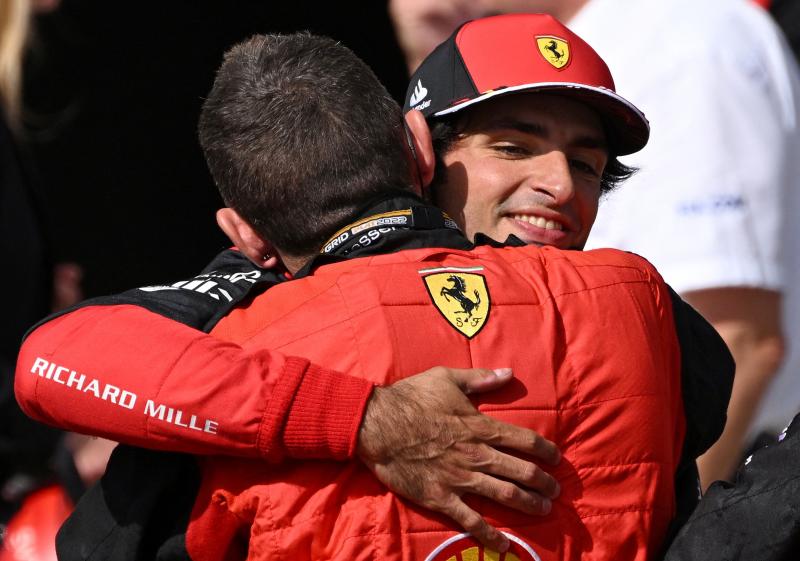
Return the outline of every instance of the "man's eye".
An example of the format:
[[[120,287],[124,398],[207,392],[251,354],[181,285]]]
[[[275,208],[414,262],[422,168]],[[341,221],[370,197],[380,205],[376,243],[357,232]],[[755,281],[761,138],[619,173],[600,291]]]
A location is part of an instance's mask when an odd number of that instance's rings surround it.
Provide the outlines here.
[[[600,175],[596,170],[593,165],[589,163],[582,160],[576,159],[571,159],[571,165],[580,172],[589,174],[593,176],[598,176]]]
[[[495,151],[499,152],[499,153],[511,156],[524,156],[529,154],[529,151],[525,148],[521,146],[509,144],[503,144],[501,145],[496,145],[493,147]]]

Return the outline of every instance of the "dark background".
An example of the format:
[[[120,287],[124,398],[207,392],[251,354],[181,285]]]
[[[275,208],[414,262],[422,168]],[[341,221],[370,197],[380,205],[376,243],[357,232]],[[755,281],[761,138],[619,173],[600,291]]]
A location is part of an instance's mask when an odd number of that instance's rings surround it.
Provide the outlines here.
[[[337,38],[363,58],[400,102],[408,79],[402,57],[383,1],[329,2],[295,1],[285,4],[266,1],[152,0],[122,3],[97,0],[65,0],[56,12],[36,17],[34,42],[26,66],[25,102],[29,141],[46,199],[55,261],[79,263],[84,269],[83,289],[87,297],[182,277],[197,271],[227,242],[214,223],[214,211],[222,205],[207,171],[196,137],[196,124],[202,100],[211,87],[215,71],[227,47],[255,33],[307,30]]]

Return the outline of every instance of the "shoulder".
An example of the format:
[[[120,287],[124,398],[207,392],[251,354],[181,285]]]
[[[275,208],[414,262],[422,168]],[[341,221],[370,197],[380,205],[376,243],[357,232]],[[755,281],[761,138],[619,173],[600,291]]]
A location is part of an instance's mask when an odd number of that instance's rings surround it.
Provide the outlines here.
[[[631,270],[647,274],[657,273],[655,267],[645,258],[629,251],[610,248],[601,248],[583,251],[561,250],[550,247],[540,248],[543,257],[555,265],[560,261],[568,262],[570,266],[584,268],[605,268]]]
[[[542,277],[554,293],[574,291],[630,282],[639,282],[663,284],[663,279],[654,266],[644,258],[631,252],[608,248],[585,251],[563,250],[552,247],[527,246],[516,248],[506,248],[502,250],[495,250],[499,256],[511,264],[516,270],[524,275],[536,275]]]

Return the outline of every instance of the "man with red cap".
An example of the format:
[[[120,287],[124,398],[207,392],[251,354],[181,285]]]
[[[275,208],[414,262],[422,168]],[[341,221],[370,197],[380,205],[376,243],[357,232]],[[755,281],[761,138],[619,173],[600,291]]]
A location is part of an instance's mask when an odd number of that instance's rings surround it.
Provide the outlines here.
[[[647,125],[641,113],[614,93],[610,74],[593,50],[553,19],[543,16],[495,17],[467,24],[430,58],[437,77],[418,74],[407,103],[428,112],[441,158],[434,197],[449,201],[452,218],[420,203],[389,170],[381,191],[339,218],[322,178],[333,179],[323,154],[310,167],[285,165],[326,131],[308,138],[309,116],[281,129],[279,149],[263,150],[270,134],[252,135],[248,127],[272,127],[272,121],[229,124],[231,101],[248,60],[270,67],[256,40],[233,50],[206,105],[201,135],[209,163],[230,208],[221,210],[217,220],[243,253],[257,264],[276,249],[296,281],[276,286],[218,324],[214,334],[238,344],[254,344],[334,361],[337,368],[370,373],[369,380],[386,384],[401,372],[450,360],[460,366],[507,360],[525,373],[530,394],[503,393],[510,420],[559,434],[566,446],[559,474],[563,497],[549,506],[531,503],[530,513],[554,509],[549,520],[519,518],[511,525],[503,509],[483,504],[495,523],[517,532],[508,537],[517,554],[531,558],[603,558],[614,551],[641,559],[657,549],[677,508],[673,476],[721,427],[721,417],[706,403],[712,425],[685,429],[679,389],[688,392],[703,384],[729,386],[732,365],[716,334],[664,286],[657,274],[639,258],[617,253],[580,254],[530,248],[498,249],[487,237],[580,250],[594,219],[600,194],[629,172],[615,158],[646,143]],[[400,558],[476,549],[441,519],[412,508],[381,487],[356,464],[292,463],[266,470],[255,461],[225,460],[209,463],[189,542],[194,557],[235,554],[242,527],[261,528],[258,549],[326,557],[347,542],[348,556],[362,549]],[[99,429],[108,436],[144,444],[141,428],[158,431],[161,442],[183,440],[182,450],[207,452],[224,423],[197,414],[219,391],[239,393],[243,409],[252,408],[252,386],[237,388],[217,382],[202,397],[183,390],[171,379],[152,390],[147,381],[91,379],[78,361],[89,354],[78,342],[93,328],[72,316],[68,334],[49,328],[47,341],[34,331],[20,358],[17,385],[23,407],[38,418],[97,432],[96,422],[69,411],[63,395],[72,391],[70,404],[131,421]],[[318,292],[317,328],[307,332],[312,314],[299,296],[345,274],[367,274],[347,303],[371,303],[370,274],[390,271],[397,309],[418,310],[387,319],[359,307],[357,337],[370,352],[355,358],[334,334],[346,309],[328,302],[329,291]],[[228,160],[247,159],[249,150],[270,154],[261,167],[243,164],[252,173],[307,173],[304,182],[267,181],[257,176],[252,187],[278,185],[314,194],[299,214],[301,219],[334,216],[325,236],[291,227],[299,218],[262,192],[248,200],[249,189],[225,191],[249,179]],[[357,88],[338,90],[320,67],[337,48],[326,43],[307,64],[321,75],[316,87],[344,109],[361,107],[366,124],[387,119],[378,108],[364,108],[360,96],[375,93],[363,74]],[[303,392],[272,397],[284,405],[258,426],[258,439],[269,442],[282,432],[300,436],[283,447],[296,446],[320,427],[292,417],[291,406]],[[234,281],[262,277],[252,269],[233,273],[211,272],[192,282],[145,289],[144,294],[186,292],[221,301]],[[418,189],[432,180],[435,159],[423,115],[410,109],[407,118]],[[480,58],[493,49],[506,75],[493,75]],[[296,116],[294,104],[276,105],[275,123]],[[629,444],[619,447],[602,441],[623,426]],[[386,458],[379,453],[364,457],[380,478]],[[336,155],[366,168],[369,162],[340,149]],[[544,316],[530,325],[524,319],[546,302]],[[94,350],[114,340],[97,329]],[[175,357],[199,350],[200,334]],[[553,496],[553,487],[537,473],[542,494]],[[458,226],[479,244],[476,248],[457,234]],[[374,256],[406,248],[386,261]],[[185,381],[198,374],[198,362],[193,362]],[[521,276],[545,284],[527,287]],[[614,302],[610,316],[600,302]],[[308,243],[321,255],[311,260]],[[504,61],[513,52],[522,62]],[[260,79],[245,84],[281,83]],[[148,341],[148,325],[138,333]],[[219,534],[204,544],[212,528]],[[196,431],[193,450],[188,429]],[[373,137],[355,134],[360,143]]]

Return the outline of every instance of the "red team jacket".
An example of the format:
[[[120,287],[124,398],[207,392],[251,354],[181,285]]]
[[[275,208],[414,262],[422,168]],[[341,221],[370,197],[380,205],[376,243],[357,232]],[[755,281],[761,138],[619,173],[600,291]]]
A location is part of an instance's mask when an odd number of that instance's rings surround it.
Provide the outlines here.
[[[618,556],[633,559],[659,538],[674,501],[679,505],[671,534],[697,504],[696,458],[721,434],[734,365],[724,344],[708,323],[657,280],[650,266],[637,257],[618,253],[562,253],[552,250],[492,250],[482,245],[475,249],[489,272],[418,272],[444,260],[472,260],[465,251],[476,247],[441,219],[441,212],[406,197],[377,203],[363,215],[400,210],[412,218],[405,225],[375,230],[378,240],[357,247],[345,244],[317,258],[297,278],[315,270],[332,283],[327,293],[318,280],[292,281],[320,290],[319,299],[297,310],[286,308],[279,298],[258,298],[253,305],[267,306],[261,327],[271,324],[282,309],[280,332],[272,326],[264,334],[288,336],[305,328],[312,345],[282,338],[272,348],[242,340],[242,331],[219,326],[227,341],[205,334],[236,306],[265,290],[287,290],[276,272],[259,270],[236,251],[223,251],[199,276],[170,284],[134,289],[120,295],[93,299],[64,315],[51,316],[28,334],[18,358],[15,388],[19,404],[33,418],[64,429],[105,436],[128,445],[285,462],[295,458],[352,459],[358,428],[374,381],[422,371],[435,364],[458,366],[514,366],[517,376],[526,372],[525,385],[482,397],[482,409],[512,421],[517,417],[555,441],[568,455],[555,472],[564,490],[554,512],[536,524],[566,517],[571,535],[558,530],[529,545],[543,551],[577,548],[602,557],[600,545],[636,516],[621,516],[614,505],[641,499],[639,485],[655,504],[641,511],[648,528],[637,527]],[[78,506],[81,516],[67,521],[60,543],[59,558],[84,560],[88,546],[100,560],[106,551],[127,552],[127,560],[163,542],[164,536],[130,534],[127,524],[150,528],[154,512],[190,510],[191,488],[173,492],[172,476],[194,482],[193,462],[174,454],[158,456],[128,447],[101,492],[91,491]],[[658,474],[675,474],[675,497],[664,498],[671,481],[635,478],[596,494],[581,482],[597,473],[609,476],[607,482],[644,473],[631,468],[642,449],[667,459]],[[356,264],[392,263],[399,273],[376,284],[350,285],[347,301],[327,300],[340,284],[329,271],[346,271],[345,280],[359,274],[348,260],[361,257]],[[242,544],[229,533],[233,527],[247,534],[256,515],[230,516],[223,512],[206,543],[211,553]],[[438,554],[464,561],[478,558],[443,520],[420,516],[439,531],[416,555],[442,537]],[[673,363],[659,362],[663,356],[679,362],[686,431],[679,470],[673,469],[683,421],[673,415],[680,402],[673,386],[646,408],[651,383],[675,384]],[[122,522],[108,507],[109,502],[140,505],[138,517]],[[526,299],[508,300],[521,286],[519,267],[547,276],[526,278]],[[410,520],[415,509],[383,494],[397,516]],[[379,255],[419,247],[451,249],[417,250],[408,271],[400,255]],[[499,524],[510,514],[489,503],[477,505]],[[208,475],[205,495],[220,504],[215,479]],[[136,461],[161,462],[142,480]],[[232,467],[270,472],[275,465],[245,463]],[[656,307],[659,315],[635,312],[632,302]],[[512,399],[533,403],[530,411],[505,407]],[[246,497],[251,480],[244,480],[229,497]],[[291,354],[315,358],[349,372],[344,374]],[[336,331],[337,313],[348,318],[349,332]],[[605,274],[635,280],[602,285]],[[208,470],[220,474],[220,492],[230,481],[226,470]],[[212,515],[197,503],[200,526]],[[140,485],[149,487],[148,504],[144,508]],[[483,275],[485,286],[477,286],[469,274]],[[645,374],[669,372],[671,377],[648,379]],[[557,311],[562,302],[573,299],[579,304]],[[348,529],[356,514],[334,528]],[[500,332],[498,317],[513,327]],[[644,336],[658,327],[665,337]],[[502,267],[508,278],[495,276],[495,267]],[[322,525],[319,544],[329,544]],[[622,393],[605,401],[599,394]],[[616,309],[613,298],[629,305]],[[675,325],[670,325],[669,296]],[[524,527],[520,513],[512,517]],[[479,244],[499,245],[485,238]],[[264,502],[257,492],[253,504]],[[308,537],[307,527],[296,535]]]
[[[527,516],[486,501],[472,500],[489,521],[513,536],[512,552],[501,557],[460,534],[453,523],[394,496],[359,462],[291,462],[267,468],[257,461],[213,457],[202,460],[204,479],[187,536],[187,549],[195,561],[225,559],[438,560],[646,560],[656,554],[675,510],[674,474],[680,457],[685,426],[680,391],[680,352],[668,289],[652,266],[637,256],[616,251],[566,252],[545,248],[494,248],[483,246],[471,251],[423,249],[351,260],[318,268],[312,276],[280,285],[222,320],[212,334],[253,351],[266,348],[306,357],[382,385],[442,363],[455,367],[512,366],[516,378],[507,388],[478,398],[479,410],[508,422],[534,429],[556,442],[564,456],[559,466],[551,470],[563,489],[549,516]]]
[[[286,457],[346,458],[352,456],[361,415],[373,385],[363,380],[312,364],[305,359],[263,349],[244,349],[199,331],[202,324],[184,325],[180,311],[207,313],[201,308],[207,301],[226,312],[235,290],[258,280],[259,271],[242,256],[232,263],[216,264],[212,272],[173,285],[136,288],[134,298],[116,297],[99,299],[69,313],[52,318],[31,332],[21,347],[15,379],[15,395],[24,412],[35,419],[66,430],[101,436],[130,445],[196,454],[225,454],[279,461]],[[286,430],[284,424],[301,425],[313,416],[321,430],[316,434]],[[158,306],[142,307],[155,299],[169,314]],[[318,407],[321,399],[327,400],[325,409]]]

